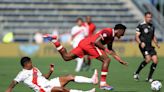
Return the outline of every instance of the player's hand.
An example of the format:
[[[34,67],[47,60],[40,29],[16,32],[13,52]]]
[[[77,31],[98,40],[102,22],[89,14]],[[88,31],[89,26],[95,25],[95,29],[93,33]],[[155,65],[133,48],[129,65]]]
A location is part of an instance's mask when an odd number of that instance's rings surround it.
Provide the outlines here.
[[[120,63],[126,66],[128,66],[128,62],[123,61],[121,62]]]
[[[141,42],[140,44],[142,49],[143,48],[146,46],[144,42]]]
[[[53,72],[54,70],[54,64],[50,64],[50,71]]]
[[[155,45],[159,48],[160,48],[160,45],[159,44]]]
[[[114,52],[112,51],[107,48],[105,48],[105,52],[109,54],[112,54]]]

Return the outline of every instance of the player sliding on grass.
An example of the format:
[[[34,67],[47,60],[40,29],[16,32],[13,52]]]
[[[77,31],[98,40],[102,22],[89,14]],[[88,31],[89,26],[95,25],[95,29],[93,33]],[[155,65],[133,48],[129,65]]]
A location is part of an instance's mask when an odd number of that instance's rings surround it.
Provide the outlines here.
[[[20,82],[22,82],[32,89],[36,92],[95,92],[95,88],[91,89],[93,90],[86,91],[71,89],[64,88],[64,87],[68,82],[72,81],[80,83],[90,83],[97,84],[98,82],[98,76],[97,71],[96,69],[92,77],[93,78],[89,78],[81,76],[75,76],[71,75],[65,76],[54,78],[50,80],[48,80],[48,79],[52,73],[53,73],[54,69],[53,65],[51,65],[50,70],[48,73],[49,74],[42,75],[42,73],[35,67],[33,67],[31,59],[28,57],[23,57],[20,62],[23,68],[23,70],[19,72],[19,73],[15,79],[12,82],[6,91],[7,92],[12,92],[12,89]]]
[[[106,78],[108,73],[108,69],[110,61],[110,59],[107,55],[107,53],[114,57],[114,58],[122,64],[125,65],[127,65],[127,62],[123,61],[115,52],[112,48],[112,44],[114,40],[115,37],[120,38],[124,35],[126,28],[125,26],[121,24],[116,24],[118,25],[115,25],[114,29],[110,28],[105,28],[101,30],[101,31],[94,35],[83,39],[79,44],[78,47],[74,48],[72,51],[68,52],[67,51],[60,43],[59,41],[58,41],[56,36],[52,36],[48,34],[44,35],[44,37],[50,40],[54,44],[61,55],[65,61],[68,61],[74,59],[78,57],[82,58],[85,55],[90,55],[90,56],[99,60],[102,61],[101,79],[100,84],[100,89],[111,90],[114,88],[106,83]],[[103,46],[107,44],[107,48]]]

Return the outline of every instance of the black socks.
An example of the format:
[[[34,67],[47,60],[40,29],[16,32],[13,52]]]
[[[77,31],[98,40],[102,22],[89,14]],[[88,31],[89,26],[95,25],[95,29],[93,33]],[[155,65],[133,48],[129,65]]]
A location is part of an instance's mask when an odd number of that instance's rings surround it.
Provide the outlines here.
[[[144,61],[142,62],[141,63],[136,72],[134,73],[138,74],[140,73],[140,71],[148,64]]]
[[[153,63],[152,64],[150,68],[150,71],[148,77],[148,79],[151,79],[154,71],[155,71],[157,64]]]

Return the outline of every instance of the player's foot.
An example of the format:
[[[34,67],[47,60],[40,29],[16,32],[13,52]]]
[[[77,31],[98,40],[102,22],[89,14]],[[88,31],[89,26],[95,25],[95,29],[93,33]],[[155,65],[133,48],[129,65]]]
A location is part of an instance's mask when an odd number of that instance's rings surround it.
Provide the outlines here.
[[[147,77],[146,81],[151,83],[151,82],[155,81],[151,78],[148,79]]]
[[[94,74],[92,76],[93,84],[98,84],[98,80],[99,82],[98,77],[98,73],[97,69],[95,69]]]
[[[113,90],[114,88],[113,87],[108,85],[109,84],[104,84],[106,85],[100,85],[100,89],[107,90]]]
[[[85,92],[96,92],[96,89],[94,88],[92,89]]]
[[[133,76],[133,77],[137,82],[139,79],[139,74],[134,73]]]
[[[56,41],[57,40],[57,36],[56,35],[46,34],[42,36],[44,37],[42,38],[48,39],[50,41]]]

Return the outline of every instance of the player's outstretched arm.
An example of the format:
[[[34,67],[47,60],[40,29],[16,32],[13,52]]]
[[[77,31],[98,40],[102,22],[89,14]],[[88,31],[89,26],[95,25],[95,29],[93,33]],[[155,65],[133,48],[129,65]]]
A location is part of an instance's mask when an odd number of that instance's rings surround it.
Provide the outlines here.
[[[50,77],[54,70],[54,65],[52,64],[51,63],[50,68],[48,73],[43,75],[47,80],[49,77]]]
[[[160,48],[160,47],[157,40],[156,36],[154,34],[153,41],[158,48]]]
[[[110,50],[106,50],[106,52],[112,56],[113,58],[119,62],[124,65],[128,65],[128,63],[121,59],[122,58],[118,55],[112,50],[108,51]]]
[[[5,92],[12,92],[12,89],[19,83],[13,80]]]

